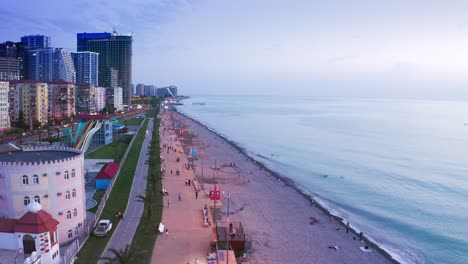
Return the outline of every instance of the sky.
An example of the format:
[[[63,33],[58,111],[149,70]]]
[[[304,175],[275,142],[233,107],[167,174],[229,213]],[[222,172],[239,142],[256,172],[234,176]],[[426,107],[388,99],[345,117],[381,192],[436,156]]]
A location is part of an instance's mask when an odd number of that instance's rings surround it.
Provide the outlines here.
[[[48,0],[2,0],[0,7],[0,41],[19,41],[22,35],[41,34],[50,36],[54,47],[63,47],[70,51],[76,51],[76,32],[110,32],[114,27],[119,34],[133,34],[133,83],[153,84],[160,87],[171,84],[177,85],[181,94],[274,94],[322,96],[452,100],[468,100],[468,1],[394,0],[390,1],[332,0],[325,1],[227,0],[82,0],[78,1]]]

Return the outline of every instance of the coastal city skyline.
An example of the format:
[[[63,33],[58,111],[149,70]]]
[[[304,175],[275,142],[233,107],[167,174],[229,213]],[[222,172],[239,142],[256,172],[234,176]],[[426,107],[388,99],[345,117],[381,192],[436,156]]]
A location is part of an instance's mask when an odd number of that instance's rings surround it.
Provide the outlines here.
[[[19,2],[12,1],[0,8],[3,17],[9,18],[0,28],[4,39],[16,39],[27,34],[41,34],[52,36],[53,47],[63,47],[69,51],[76,51],[75,36],[76,32],[111,32],[115,28],[119,34],[134,34],[133,83],[151,83],[161,86],[175,84],[184,88],[185,93],[265,94],[282,94],[286,87],[293,87],[298,95],[419,99],[468,99],[466,72],[468,68],[468,54],[464,47],[468,41],[468,24],[464,16],[467,4],[459,1],[437,2],[420,1],[383,3],[333,1],[325,3],[314,1],[295,1],[291,3],[276,1],[216,1],[138,1],[129,5],[122,1],[115,1],[110,4],[85,0],[76,5],[50,0],[40,4],[33,1]],[[85,14],[73,12],[74,8],[86,10]]]

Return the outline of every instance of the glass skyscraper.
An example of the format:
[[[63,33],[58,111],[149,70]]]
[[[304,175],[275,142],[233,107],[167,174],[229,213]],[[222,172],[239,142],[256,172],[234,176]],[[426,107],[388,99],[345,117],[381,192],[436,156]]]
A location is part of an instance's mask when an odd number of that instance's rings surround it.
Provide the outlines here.
[[[21,37],[21,42],[23,43],[31,49],[41,49],[50,48],[51,46],[51,39],[49,36],[39,35],[27,35],[29,36],[25,36]]]
[[[99,84],[98,73],[99,58],[99,54],[95,52],[84,51],[82,52],[72,52],[71,54],[75,68],[76,74],[76,82],[80,84],[92,84],[96,86],[100,85]]]
[[[111,33],[77,33],[77,46],[78,52],[83,51],[89,51],[99,53],[98,77],[100,86],[115,88],[116,85],[123,89],[123,102],[128,105],[131,103],[132,91],[131,81],[132,77],[132,42],[133,40],[131,35],[119,35],[115,32]]]

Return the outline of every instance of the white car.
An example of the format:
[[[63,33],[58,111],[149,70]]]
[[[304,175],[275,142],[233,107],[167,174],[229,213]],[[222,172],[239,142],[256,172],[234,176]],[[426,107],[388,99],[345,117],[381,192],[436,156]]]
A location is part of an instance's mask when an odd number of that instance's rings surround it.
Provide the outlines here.
[[[102,219],[104,220],[100,220],[94,230],[93,233],[95,236],[107,236],[108,232],[110,232],[112,228],[112,223],[111,221],[107,219]]]

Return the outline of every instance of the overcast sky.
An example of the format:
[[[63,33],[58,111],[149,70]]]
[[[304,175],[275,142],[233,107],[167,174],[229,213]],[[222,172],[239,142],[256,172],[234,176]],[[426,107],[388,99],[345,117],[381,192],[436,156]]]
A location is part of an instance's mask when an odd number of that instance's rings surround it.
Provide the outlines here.
[[[0,7],[0,41],[18,41],[22,35],[41,34],[52,36],[53,47],[64,47],[71,51],[76,51],[76,32],[109,32],[114,26],[119,34],[133,33],[133,82],[160,85],[176,84],[182,94],[247,94],[299,94],[323,96],[342,96],[426,99],[468,99],[468,1],[435,1],[425,0],[361,1],[341,0],[315,1],[199,0],[130,0],[81,0],[77,1],[49,0],[2,0]]]

